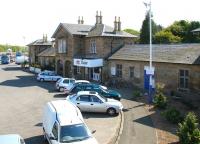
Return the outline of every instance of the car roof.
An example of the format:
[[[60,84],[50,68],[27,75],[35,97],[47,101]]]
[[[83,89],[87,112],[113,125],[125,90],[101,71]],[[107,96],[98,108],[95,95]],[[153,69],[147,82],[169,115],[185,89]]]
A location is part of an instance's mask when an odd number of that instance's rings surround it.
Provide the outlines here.
[[[0,144],[20,144],[20,139],[21,137],[17,134],[9,134],[7,135],[0,135]]]
[[[68,80],[66,79],[72,80],[76,80],[73,78],[61,78],[64,80]]]
[[[89,81],[85,80],[76,80],[76,83],[81,83],[82,82],[87,83],[91,83]]]
[[[98,95],[98,93],[94,91],[80,91],[76,94],[79,96],[80,95]]]
[[[82,115],[78,115],[82,113],[80,113],[78,108],[72,103],[66,100],[55,100],[57,101],[52,101],[50,102],[54,108],[57,114],[57,120],[59,121],[60,125],[68,125],[82,123],[83,121],[81,119]]]

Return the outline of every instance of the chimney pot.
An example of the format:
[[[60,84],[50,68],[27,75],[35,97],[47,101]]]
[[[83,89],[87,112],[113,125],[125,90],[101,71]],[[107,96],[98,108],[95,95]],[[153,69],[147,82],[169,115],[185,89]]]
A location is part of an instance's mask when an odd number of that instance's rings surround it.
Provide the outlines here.
[[[84,24],[83,15],[82,17],[81,24]]]

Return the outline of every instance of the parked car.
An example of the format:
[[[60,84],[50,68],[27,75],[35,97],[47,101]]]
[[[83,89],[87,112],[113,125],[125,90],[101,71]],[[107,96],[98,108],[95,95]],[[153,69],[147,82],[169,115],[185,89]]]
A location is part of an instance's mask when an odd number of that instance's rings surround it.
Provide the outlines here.
[[[9,56],[8,56],[4,54],[4,55],[1,56],[1,64],[9,64],[10,63],[10,59]]]
[[[63,92],[64,91],[69,91],[74,85],[79,84],[84,84],[91,83],[89,81],[85,80],[76,80],[72,78],[63,78],[59,80],[56,84],[56,89]]]
[[[50,144],[97,144],[96,140],[92,135],[86,124],[85,124],[81,113],[79,109],[72,103],[66,100],[55,100],[57,101],[53,101],[49,102],[45,105],[43,119],[43,128],[44,136]]]
[[[56,85],[56,89],[62,92],[64,91],[64,87],[72,87],[75,82],[75,79],[73,78],[61,78],[61,79],[57,81],[55,87]]]
[[[42,82],[45,81],[57,81],[62,78],[62,77],[58,75],[51,71],[44,71],[40,73],[37,75],[37,80]]]
[[[24,140],[20,135],[16,134],[9,134],[7,135],[0,135],[0,144],[25,144]]]
[[[96,92],[92,91],[81,91],[76,94],[68,96],[66,99],[70,101],[76,105],[81,111],[88,112],[100,112],[107,113],[112,116],[116,114],[117,114],[122,111],[123,107],[123,105],[119,101],[112,99],[107,98],[101,95]]]
[[[15,63],[18,64],[23,64],[21,63],[27,62],[28,64],[29,58],[27,56],[21,55],[23,56],[17,56],[15,60]]]
[[[66,94],[75,94],[80,91],[93,91],[97,92],[101,95],[107,98],[112,98],[118,100],[122,99],[121,98],[121,94],[116,91],[112,90],[108,90],[105,86],[100,85],[91,83],[87,84],[77,84],[72,87],[73,88],[68,91],[66,91]]]

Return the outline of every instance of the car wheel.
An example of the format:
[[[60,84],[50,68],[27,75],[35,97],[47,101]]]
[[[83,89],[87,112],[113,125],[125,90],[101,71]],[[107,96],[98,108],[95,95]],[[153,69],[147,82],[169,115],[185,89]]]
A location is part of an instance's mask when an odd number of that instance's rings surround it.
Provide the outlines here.
[[[116,115],[116,110],[113,108],[109,108],[107,111],[108,115],[112,116]]]
[[[41,78],[40,81],[43,82],[44,80],[45,79]]]
[[[64,92],[64,88],[62,87],[60,87],[59,90],[60,92]]]

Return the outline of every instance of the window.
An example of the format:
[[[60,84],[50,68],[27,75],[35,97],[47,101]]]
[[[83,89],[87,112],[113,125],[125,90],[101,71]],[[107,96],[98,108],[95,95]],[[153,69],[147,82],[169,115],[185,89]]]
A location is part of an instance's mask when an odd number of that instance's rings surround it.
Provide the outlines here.
[[[77,99],[78,101],[89,102],[90,102],[90,97],[87,95],[81,95],[83,96],[79,96]]]
[[[69,80],[67,79],[63,81],[63,83],[68,84],[69,84]]]
[[[188,88],[189,78],[189,71],[187,70],[180,70],[179,73],[179,84],[180,88],[184,88],[187,89]]]
[[[99,98],[95,96],[91,96],[91,98],[92,102],[101,103],[102,102]]]
[[[90,53],[91,53],[95,54],[96,52],[96,41],[95,40],[91,40],[90,43]]]
[[[58,128],[56,122],[55,122],[53,126],[52,131],[53,134],[55,139],[58,139]]]
[[[74,74],[76,75],[81,73],[80,68],[81,70],[81,67],[75,66],[74,67]]]
[[[66,40],[64,39],[59,39],[58,42],[58,53],[66,53],[67,49],[67,47]]]
[[[129,67],[129,77],[132,78],[134,77],[134,67]]]
[[[122,78],[122,65],[121,64],[117,64],[116,67],[116,76],[120,78]]]

